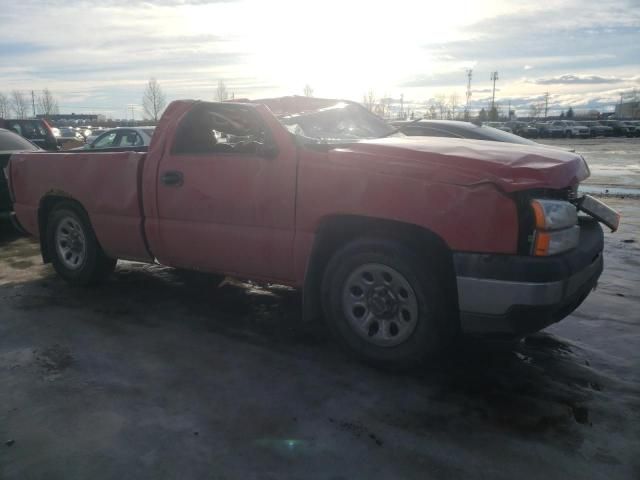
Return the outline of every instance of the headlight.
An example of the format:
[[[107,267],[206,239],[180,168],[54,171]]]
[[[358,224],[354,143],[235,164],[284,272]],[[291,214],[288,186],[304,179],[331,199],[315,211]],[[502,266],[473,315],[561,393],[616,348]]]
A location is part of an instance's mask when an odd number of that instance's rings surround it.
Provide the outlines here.
[[[574,248],[578,245],[580,233],[580,227],[576,225],[575,226],[560,230],[548,232],[540,231],[536,231],[534,238],[534,255],[539,256],[546,256],[558,254]]]
[[[546,256],[558,254],[576,247],[578,245],[580,233],[580,228],[577,224],[577,210],[575,206],[567,201],[534,199],[531,204],[534,214],[536,230],[534,236],[533,249],[532,253],[537,256]]]
[[[556,230],[572,226],[577,224],[577,210],[575,206],[567,201],[553,200],[543,200],[538,199],[532,200],[531,205],[534,211],[536,226],[537,229],[548,230]]]

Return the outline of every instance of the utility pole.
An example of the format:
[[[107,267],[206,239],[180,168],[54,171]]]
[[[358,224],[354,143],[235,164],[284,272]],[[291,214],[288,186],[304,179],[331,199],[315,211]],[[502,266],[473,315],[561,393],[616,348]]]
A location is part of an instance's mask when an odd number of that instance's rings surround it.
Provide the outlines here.
[[[545,106],[544,113],[545,121],[547,118],[548,106],[549,92],[545,92],[544,99],[545,97]]]
[[[34,90],[33,92],[33,90],[31,91],[32,101],[33,116],[35,119],[36,115],[35,100]]]
[[[490,78],[493,82],[493,87],[492,102],[491,109],[493,110],[495,107],[495,85],[497,80],[499,79],[497,71],[493,71],[495,72],[492,72]]]
[[[131,113],[131,124],[134,125],[135,123],[135,107],[138,105],[134,104],[127,104],[127,108],[126,111]]]
[[[622,110],[624,93],[622,91],[620,94],[620,102],[618,111],[616,113],[616,118],[621,118],[622,116]]]
[[[472,69],[466,69],[467,79],[466,101],[465,112],[465,119],[468,120],[469,118],[469,107],[470,99],[472,95],[471,91]]]

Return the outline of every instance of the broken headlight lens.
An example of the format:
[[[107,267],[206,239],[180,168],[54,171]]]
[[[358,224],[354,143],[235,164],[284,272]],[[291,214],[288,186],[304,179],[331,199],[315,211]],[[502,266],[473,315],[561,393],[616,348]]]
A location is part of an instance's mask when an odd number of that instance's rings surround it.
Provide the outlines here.
[[[533,199],[531,204],[534,214],[536,228],[533,241],[532,253],[537,256],[546,256],[558,254],[575,248],[579,244],[580,230],[576,207],[569,202],[560,200],[553,200]]]

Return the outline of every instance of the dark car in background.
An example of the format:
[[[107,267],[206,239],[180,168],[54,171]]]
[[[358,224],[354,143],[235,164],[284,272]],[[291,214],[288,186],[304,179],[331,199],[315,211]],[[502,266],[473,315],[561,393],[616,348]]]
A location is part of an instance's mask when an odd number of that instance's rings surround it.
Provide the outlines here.
[[[446,137],[493,141],[511,143],[533,145],[538,145],[537,143],[514,134],[485,125],[480,126],[469,122],[448,120],[422,120],[418,121],[399,121],[390,123],[401,132],[409,136],[423,136]]]
[[[613,136],[613,128],[609,126],[603,124],[598,121],[581,121],[576,123],[580,125],[587,126],[590,130],[590,137],[605,136]]]
[[[610,126],[613,130],[613,136],[625,136],[630,137],[634,136],[636,130],[635,126],[631,125],[626,122],[618,120],[604,120],[600,122],[604,125]]]
[[[516,121],[508,121],[505,125],[510,128],[514,134],[524,137],[529,138],[536,138],[540,135],[538,129],[534,126],[526,122]]]
[[[0,127],[14,132],[43,149],[53,151],[58,150],[58,145],[57,140],[51,128],[46,121],[39,119],[0,119]]]
[[[73,128],[69,127],[62,127],[58,129],[53,129],[58,144],[63,150],[66,149],[73,148],[81,145],[85,143],[85,138],[80,132]]]
[[[534,125],[538,130],[540,137],[545,138],[557,138],[565,136],[565,132],[563,127],[559,125],[555,125],[554,122],[539,122]]]
[[[4,171],[12,154],[22,152],[26,152],[41,151],[39,147],[15,133],[6,129],[0,128],[0,218],[8,217],[11,211],[11,200],[9,195],[7,183]]]

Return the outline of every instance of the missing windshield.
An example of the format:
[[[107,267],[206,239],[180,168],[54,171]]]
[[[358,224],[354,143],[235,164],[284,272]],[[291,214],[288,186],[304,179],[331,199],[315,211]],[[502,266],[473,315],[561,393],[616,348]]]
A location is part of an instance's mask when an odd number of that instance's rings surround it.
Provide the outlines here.
[[[339,102],[332,106],[313,111],[279,117],[280,122],[293,134],[313,143],[342,143],[360,140],[384,137],[394,133],[395,129],[389,125],[383,120],[359,105],[347,102]]]

